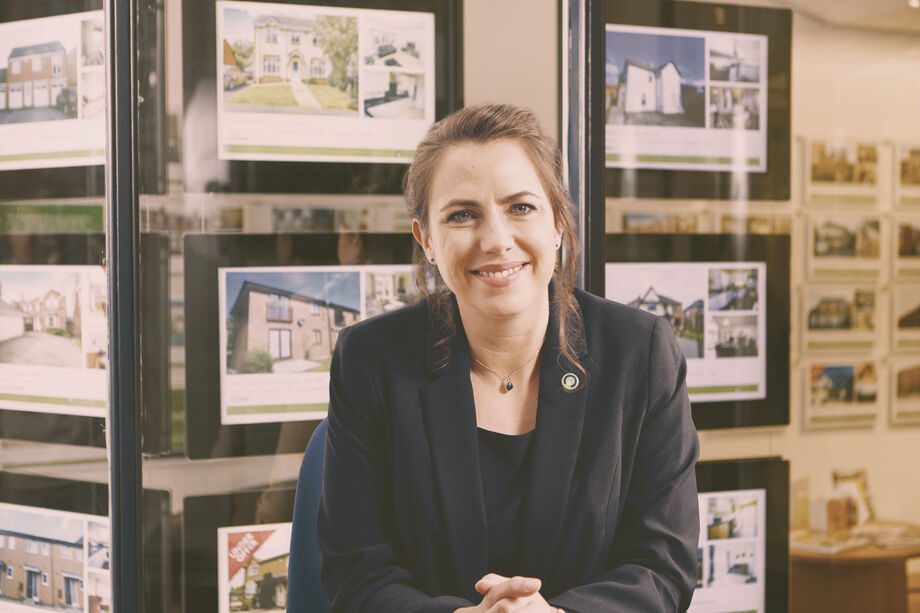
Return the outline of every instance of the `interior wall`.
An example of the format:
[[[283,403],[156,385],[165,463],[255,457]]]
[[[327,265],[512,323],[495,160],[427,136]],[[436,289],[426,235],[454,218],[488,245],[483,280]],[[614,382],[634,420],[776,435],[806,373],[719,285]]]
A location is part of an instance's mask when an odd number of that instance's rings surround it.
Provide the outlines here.
[[[887,144],[897,141],[920,141],[920,36],[866,31],[827,25],[796,13],[793,19],[792,80],[792,133],[793,141],[791,210],[796,217],[792,266],[793,293],[807,285],[804,275],[804,245],[802,193],[804,165],[800,137],[823,137],[862,138]],[[796,330],[793,335],[790,426],[782,428],[701,432],[703,460],[778,454],[790,460],[792,480],[809,477],[812,498],[829,494],[832,470],[866,469],[877,516],[920,523],[920,487],[912,469],[920,450],[920,426],[893,426],[889,424],[889,373],[887,364],[890,311],[878,308],[880,338],[884,336],[874,357],[879,358],[879,414],[873,429],[804,430],[802,415],[804,383],[799,375],[800,361]],[[878,207],[882,211],[892,211],[891,189],[887,189]],[[794,300],[792,318],[796,327],[802,319]],[[885,176],[882,184],[890,187],[891,179]],[[883,292],[890,290],[891,283],[882,284]],[[892,248],[883,241],[883,249]]]

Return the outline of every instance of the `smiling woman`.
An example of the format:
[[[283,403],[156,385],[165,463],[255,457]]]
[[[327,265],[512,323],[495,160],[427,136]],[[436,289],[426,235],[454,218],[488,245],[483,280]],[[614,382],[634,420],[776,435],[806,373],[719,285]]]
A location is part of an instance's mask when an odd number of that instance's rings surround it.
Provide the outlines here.
[[[596,298],[574,288],[576,241],[559,151],[529,111],[505,104],[466,108],[434,125],[419,147],[407,177],[406,197],[416,240],[419,286],[425,298],[416,305],[350,326],[341,332],[332,361],[323,486],[316,526],[323,557],[323,581],[334,611],[681,611],[687,608],[697,576],[696,556],[699,525],[694,468],[699,450],[685,385],[686,363],[669,326],[651,314]],[[557,269],[557,250],[564,244],[567,256]],[[300,572],[292,557],[291,578]]]

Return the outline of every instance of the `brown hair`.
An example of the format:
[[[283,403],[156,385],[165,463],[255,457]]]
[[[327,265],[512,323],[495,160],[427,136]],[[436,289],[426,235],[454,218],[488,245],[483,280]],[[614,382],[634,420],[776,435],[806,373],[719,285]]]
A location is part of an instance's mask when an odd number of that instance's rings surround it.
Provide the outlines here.
[[[582,322],[573,291],[576,275],[576,264],[580,247],[575,231],[574,208],[564,183],[562,157],[559,148],[543,131],[536,117],[530,110],[508,104],[484,104],[465,108],[435,123],[418,146],[406,176],[405,196],[410,217],[418,222],[426,232],[429,222],[428,208],[429,192],[434,173],[444,152],[449,146],[466,142],[485,143],[505,139],[520,143],[533,164],[551,204],[556,228],[560,232],[565,255],[561,266],[555,269],[556,290],[550,316],[558,319],[560,355],[584,373],[572,343],[581,333]],[[416,244],[415,253],[416,273],[420,291],[427,300],[430,320],[440,338],[437,345],[442,345],[452,338],[457,330],[454,324],[451,292],[441,278],[436,267],[430,264],[421,248]]]

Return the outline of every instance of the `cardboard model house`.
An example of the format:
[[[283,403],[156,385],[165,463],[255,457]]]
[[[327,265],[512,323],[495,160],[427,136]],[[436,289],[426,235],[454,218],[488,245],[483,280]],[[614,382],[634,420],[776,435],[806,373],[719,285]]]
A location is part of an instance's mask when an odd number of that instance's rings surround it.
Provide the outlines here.
[[[684,113],[681,90],[681,75],[675,63],[671,60],[658,68],[626,57],[625,68],[620,74],[620,95],[624,101],[624,113],[656,112],[667,115]]]

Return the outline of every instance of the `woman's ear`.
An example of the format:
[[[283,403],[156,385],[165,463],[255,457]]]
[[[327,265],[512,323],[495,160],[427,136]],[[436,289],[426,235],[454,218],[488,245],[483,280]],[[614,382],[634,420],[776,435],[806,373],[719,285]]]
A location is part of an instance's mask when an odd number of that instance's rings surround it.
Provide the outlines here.
[[[432,258],[432,254],[430,251],[430,241],[427,232],[422,227],[420,223],[417,219],[412,219],[412,233],[418,243],[425,252],[428,259]]]

